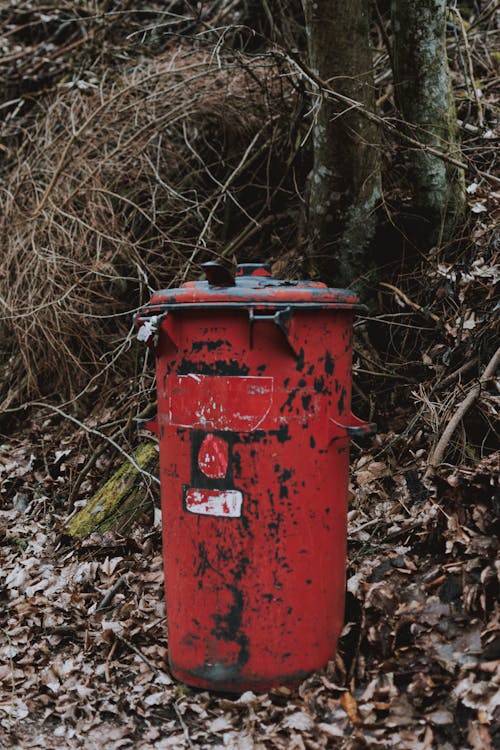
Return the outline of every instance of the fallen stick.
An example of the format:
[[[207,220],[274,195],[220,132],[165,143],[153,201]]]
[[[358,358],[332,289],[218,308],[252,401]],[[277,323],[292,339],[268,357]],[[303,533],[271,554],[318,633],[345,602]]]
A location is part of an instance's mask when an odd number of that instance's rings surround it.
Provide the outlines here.
[[[471,387],[467,395],[459,405],[455,413],[448,423],[434,450],[431,455],[425,477],[428,477],[437,466],[442,462],[445,451],[456,429],[467,412],[480,395],[482,385],[488,380],[493,377],[500,363],[500,346],[491,358],[484,371],[475,385]]]
[[[111,604],[115,595],[119,590],[126,582],[126,576],[122,575],[107,592],[103,598],[101,602],[96,609],[96,613],[97,612],[107,609]]]
[[[195,747],[192,742],[190,736],[189,730],[185,722],[181,713],[177,702],[173,702],[173,707],[180,725],[183,731],[183,733],[190,750],[194,750]]]
[[[425,317],[429,317],[437,323],[441,323],[441,319],[435,314],[427,310],[412,300],[403,292],[400,289],[389,283],[384,282],[380,282],[380,286],[381,286],[390,290],[403,302],[408,306],[424,315]]]
[[[115,632],[115,638],[123,643],[135,653],[149,668],[155,674],[164,678],[166,684],[171,684],[172,680],[169,674],[155,666],[131,641],[122,636]]]
[[[478,362],[478,357],[476,356],[471,359],[449,375],[444,378],[436,383],[433,387],[430,392],[432,394],[439,390],[440,390],[452,383],[457,379],[476,366]]]

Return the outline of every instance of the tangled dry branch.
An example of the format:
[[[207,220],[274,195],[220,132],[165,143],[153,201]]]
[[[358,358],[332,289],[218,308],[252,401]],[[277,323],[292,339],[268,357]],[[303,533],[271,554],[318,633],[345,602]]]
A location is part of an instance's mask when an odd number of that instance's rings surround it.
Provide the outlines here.
[[[8,373],[13,385],[9,399],[15,399],[19,382],[24,380],[28,393],[47,388],[68,390],[104,366],[112,351],[111,338],[118,342],[130,325],[131,307],[144,301],[151,289],[177,282],[189,272],[193,263],[223,251],[223,238],[230,242],[247,225],[260,227],[263,204],[269,210],[269,173],[274,161],[281,159],[287,129],[278,125],[289,115],[293,97],[271,58],[237,59],[177,47],[174,53],[133,69],[116,80],[104,80],[99,89],[65,91],[54,96],[23,140],[20,152],[2,190],[4,209],[1,221],[0,326],[2,341],[10,343],[2,358],[10,357]],[[239,196],[245,188],[245,208]]]

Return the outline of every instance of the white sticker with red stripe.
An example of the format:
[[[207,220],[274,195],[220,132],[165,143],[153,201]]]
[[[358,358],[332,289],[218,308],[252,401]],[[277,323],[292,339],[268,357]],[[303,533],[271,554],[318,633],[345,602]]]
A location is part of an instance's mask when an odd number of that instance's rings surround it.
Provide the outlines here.
[[[223,490],[211,489],[200,489],[190,488],[186,490],[185,499],[185,504],[186,508],[189,512],[197,514],[232,518],[237,517],[241,517],[241,510],[243,497],[241,491],[230,489]]]

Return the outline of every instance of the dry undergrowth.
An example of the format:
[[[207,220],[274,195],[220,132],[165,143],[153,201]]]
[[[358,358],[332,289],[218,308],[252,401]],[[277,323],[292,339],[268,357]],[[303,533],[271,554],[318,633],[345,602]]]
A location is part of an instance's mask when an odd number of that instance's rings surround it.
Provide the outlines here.
[[[151,289],[178,282],[189,273],[197,273],[191,266],[220,252],[223,238],[229,250],[255,228],[272,201],[272,177],[260,180],[281,157],[288,129],[278,126],[289,114],[292,96],[271,58],[237,58],[176,47],[174,52],[132,69],[115,79],[105,77],[99,87],[58,89],[27,131],[2,189],[0,289],[2,361],[8,361],[5,375],[11,386],[3,407],[41,389],[73,396],[73,390],[113,358],[114,346],[127,335],[133,307],[148,299]],[[254,193],[241,206],[242,174]]]

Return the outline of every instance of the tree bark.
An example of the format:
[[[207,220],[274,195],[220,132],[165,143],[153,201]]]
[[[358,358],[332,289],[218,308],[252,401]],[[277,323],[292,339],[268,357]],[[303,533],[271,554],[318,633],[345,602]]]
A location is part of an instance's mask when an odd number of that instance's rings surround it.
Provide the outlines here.
[[[408,132],[419,140],[460,160],[461,156],[454,103],[447,61],[446,40],[446,0],[391,0],[391,16],[394,41],[394,76],[396,100],[408,127]],[[427,221],[426,236],[433,242],[450,238],[465,210],[465,188],[463,171],[420,148],[409,152],[411,167],[415,210]]]
[[[102,486],[83,508],[70,519],[64,533],[69,536],[80,539],[94,532],[100,532],[112,530],[121,533],[126,533],[137,519],[145,513],[152,511],[152,504],[146,488],[147,477],[140,473],[129,461],[125,461],[106,483]],[[134,454],[134,458],[139,467],[145,472],[158,474],[158,452],[155,443],[149,442],[140,447]]]
[[[309,232],[312,263],[325,280],[338,286],[358,286],[360,277],[373,265],[370,261],[370,245],[376,229],[376,207],[380,197],[380,176],[377,126],[345,105],[318,96],[313,131],[314,161],[310,184],[309,207]],[[338,0],[303,0],[306,23],[310,68],[338,92],[362,103],[370,109],[374,110],[374,90],[370,41],[368,0],[353,0],[349,3]]]

